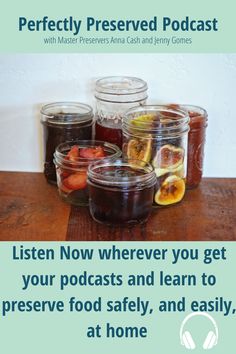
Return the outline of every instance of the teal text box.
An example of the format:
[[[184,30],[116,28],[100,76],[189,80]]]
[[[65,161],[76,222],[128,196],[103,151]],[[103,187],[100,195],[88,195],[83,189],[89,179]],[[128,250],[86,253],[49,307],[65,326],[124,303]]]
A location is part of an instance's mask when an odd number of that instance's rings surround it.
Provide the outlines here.
[[[54,0],[49,2],[45,0],[34,3],[24,0],[12,5],[11,1],[6,3],[2,12],[0,27],[2,35],[1,42],[1,52],[65,52],[78,53],[101,52],[118,53],[127,52],[133,53],[148,52],[152,53],[161,52],[197,52],[212,53],[235,52],[236,43],[234,39],[235,27],[235,4],[233,0],[220,1],[208,0],[191,1],[187,0],[158,2],[154,0],[138,3],[134,0],[128,1],[111,2],[106,0],[80,2],[73,0],[59,3]],[[99,20],[115,21],[122,20],[145,20],[149,21],[156,17],[158,21],[157,31],[117,31],[95,31],[94,27],[88,32],[86,25],[86,21],[89,16]],[[74,20],[83,21],[78,35],[73,35],[73,31],[29,31],[24,28],[19,32],[19,17],[24,17],[28,20],[40,21],[47,15],[49,20],[63,20],[72,16]],[[188,16],[190,20],[217,20],[217,31],[191,31],[167,29],[163,31],[162,21],[164,17],[168,17],[173,21],[184,21]],[[114,36],[114,41],[110,40]]]
[[[0,300],[1,352],[8,353],[68,353],[84,352],[89,354],[131,352],[140,353],[183,353],[187,350],[180,343],[179,331],[182,322],[187,315],[192,312],[190,305],[193,301],[212,301],[213,311],[208,306],[207,311],[215,320],[219,329],[218,345],[214,347],[214,353],[234,354],[235,305],[236,307],[234,274],[236,259],[236,243],[200,243],[196,242],[150,243],[91,243],[87,242],[63,243],[26,243],[13,243],[7,242],[0,245],[1,270],[0,277],[1,291]],[[60,276],[78,276],[85,273],[96,275],[123,275],[123,286],[66,285],[63,291],[60,287]],[[3,314],[3,301],[63,301],[65,305],[64,312],[36,312],[22,312],[16,309]],[[215,332],[213,324],[207,319],[198,315],[186,324],[184,331],[190,331],[196,344],[196,353],[203,353],[202,346],[209,331]],[[147,327],[147,338],[106,338],[106,324],[116,327]],[[107,301],[121,301],[125,299],[138,303],[137,299],[148,301],[152,314],[148,310],[145,315],[136,307],[134,311],[122,308],[122,312],[107,312]],[[101,297],[102,303],[102,311],[83,312],[69,311],[68,303],[72,297],[81,301],[94,301]],[[28,290],[23,290],[22,274],[27,275],[55,275],[55,281],[52,286],[30,286]],[[98,256],[99,249],[109,249],[113,247],[126,251],[126,256],[133,251],[133,259],[101,260]],[[26,258],[25,249],[52,249],[54,258],[31,260],[20,259],[20,249]],[[165,278],[165,283],[160,286],[160,274],[167,276],[196,275],[197,285],[170,285],[170,278]],[[93,257],[89,260],[60,258],[61,247],[65,248],[70,247],[70,251],[75,255],[83,249],[93,250]],[[127,286],[128,275],[149,275],[154,272],[154,285]],[[160,301],[179,301],[184,299],[186,305],[183,312],[180,305],[177,311],[160,312]],[[179,249],[187,259],[188,252],[192,252],[193,256],[198,252],[198,259],[187,260],[183,259],[173,264],[172,249]],[[201,277],[203,273],[216,276],[216,284],[212,286],[202,286]],[[101,337],[87,338],[88,327],[95,327],[101,325]],[[216,250],[212,262],[204,262],[204,252],[210,252],[212,257],[212,250]],[[233,301],[228,316],[223,301]],[[137,249],[145,255],[137,260]],[[153,259],[153,252],[156,248],[156,255]],[[15,251],[13,260],[13,249],[15,245]]]

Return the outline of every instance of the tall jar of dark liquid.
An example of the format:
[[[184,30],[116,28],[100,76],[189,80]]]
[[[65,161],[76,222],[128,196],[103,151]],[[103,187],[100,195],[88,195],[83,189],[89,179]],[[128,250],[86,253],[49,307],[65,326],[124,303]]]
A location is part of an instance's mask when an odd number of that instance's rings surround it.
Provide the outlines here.
[[[56,175],[55,166],[53,162],[53,157],[56,147],[63,142],[74,140],[88,140],[92,139],[93,117],[93,109],[88,105],[76,102],[57,102],[55,103],[51,103],[43,106],[41,110],[41,122],[43,126],[44,146],[44,151],[45,155],[44,160],[44,173],[47,180],[50,183],[56,184]]]
[[[129,109],[138,105],[145,105],[147,98],[147,83],[141,79],[133,77],[114,76],[112,77],[105,77],[96,81],[95,91],[96,105],[96,116],[95,135],[96,139],[109,142],[115,144],[121,148],[122,148],[122,120],[125,112]]]

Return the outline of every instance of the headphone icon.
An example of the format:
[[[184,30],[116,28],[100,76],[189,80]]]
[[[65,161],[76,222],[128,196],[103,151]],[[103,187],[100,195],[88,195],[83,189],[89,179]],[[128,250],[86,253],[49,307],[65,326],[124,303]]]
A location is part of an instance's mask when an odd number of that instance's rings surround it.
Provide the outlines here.
[[[188,315],[183,321],[181,325],[180,332],[180,341],[183,346],[188,349],[193,350],[197,347],[196,346],[192,336],[189,331],[184,331],[184,327],[188,321],[192,318],[196,316],[202,316],[208,318],[214,326],[215,332],[211,331],[209,331],[203,344],[203,349],[205,350],[212,349],[218,342],[218,336],[219,334],[217,325],[215,320],[208,313],[202,312],[196,312]]]

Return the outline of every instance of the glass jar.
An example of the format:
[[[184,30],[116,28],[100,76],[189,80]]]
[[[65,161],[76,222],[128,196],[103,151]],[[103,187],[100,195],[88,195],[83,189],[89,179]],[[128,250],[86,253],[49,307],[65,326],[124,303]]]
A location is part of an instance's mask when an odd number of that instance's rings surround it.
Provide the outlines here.
[[[71,204],[79,206],[84,206],[88,205],[87,171],[90,164],[103,159],[114,160],[121,156],[121,151],[117,146],[105,142],[88,140],[90,141],[77,141],[73,140],[73,141],[62,143],[56,149],[54,156],[54,161],[56,168],[58,190],[60,195],[63,200]]]
[[[88,172],[89,204],[91,214],[94,220],[101,223],[112,225],[122,225],[139,223],[147,221],[149,215],[151,211],[152,207],[154,188],[156,181],[155,173],[151,165],[149,164],[134,160],[127,161],[120,159],[113,162],[101,161],[95,164],[90,165]]]
[[[122,118],[127,110],[135,106],[145,104],[147,97],[147,83],[139,78],[131,77],[113,76],[115,77],[107,77],[97,80],[95,87],[96,109],[96,116],[95,135],[96,139],[110,142],[115,144],[122,148]]]
[[[190,118],[189,124],[190,128],[188,135],[188,150],[187,173],[187,188],[190,189],[197,187],[201,181],[203,172],[204,150],[206,134],[206,129],[208,125],[208,115],[205,109],[197,106],[184,104],[169,104],[167,107],[174,109],[183,109],[187,111]]]
[[[181,107],[187,110],[190,118],[189,127],[190,125],[190,130],[188,136],[188,147],[187,182],[187,188],[191,189],[197,187],[201,181],[203,172],[204,150],[205,141],[206,135],[206,129],[208,124],[207,113],[203,108],[195,106],[189,105],[181,105]]]
[[[92,139],[93,115],[93,109],[88,105],[76,102],[57,102],[44,105],[41,109],[41,122],[43,126],[44,146],[44,151],[45,155],[44,162],[44,174],[48,182],[51,183],[56,184],[56,173],[53,161],[53,156],[56,148],[59,144],[69,140],[78,139],[85,140]]]
[[[179,202],[183,199],[185,192],[185,186],[187,167],[187,136],[189,129],[189,119],[188,114],[185,110],[169,108],[161,105],[136,107],[127,112],[123,120],[123,155],[128,159],[136,159],[141,160],[147,163],[151,163],[154,169],[157,181],[154,199],[154,205],[165,206]]]

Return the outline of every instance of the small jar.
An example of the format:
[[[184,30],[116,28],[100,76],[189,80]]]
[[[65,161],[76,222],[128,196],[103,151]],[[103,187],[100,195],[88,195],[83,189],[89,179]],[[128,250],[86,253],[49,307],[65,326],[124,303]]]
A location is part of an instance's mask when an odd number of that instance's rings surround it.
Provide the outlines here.
[[[95,87],[96,109],[96,116],[95,135],[96,139],[106,141],[113,143],[122,148],[122,120],[125,112],[132,107],[145,104],[147,97],[147,83],[139,78],[131,77],[113,76],[115,77],[107,77],[97,80]]]
[[[190,118],[190,130],[188,136],[188,156],[187,179],[187,188],[191,189],[197,187],[201,181],[203,172],[204,150],[206,134],[206,129],[208,124],[207,113],[203,108],[195,106],[189,105],[181,105],[181,107],[187,110]]]
[[[51,103],[43,106],[41,110],[41,122],[43,126],[44,146],[44,151],[45,155],[44,162],[44,173],[47,180],[50,183],[56,184],[56,173],[53,161],[53,156],[56,148],[59,144],[73,139],[88,140],[92,139],[93,115],[93,109],[88,105],[76,102],[57,102],[55,103]]]
[[[82,141],[71,141],[60,144],[56,149],[54,156],[54,161],[56,168],[57,178],[57,182],[59,194],[63,200],[71,204],[79,206],[87,206],[88,204],[87,172],[89,164],[90,164],[103,159],[114,160],[121,156],[121,151],[117,146],[105,142],[97,141]],[[82,156],[88,156],[88,157],[80,157],[79,151],[87,152]],[[92,154],[97,156],[89,157],[92,150]],[[99,155],[101,148],[103,152],[102,155]]]
[[[156,181],[155,174],[151,165],[134,160],[128,161],[119,159],[113,162],[102,161],[95,164],[90,165],[88,172],[89,204],[91,215],[95,221],[106,224],[113,225],[122,225],[146,222],[151,211],[153,198],[154,188]]]
[[[136,107],[129,110],[126,114],[123,121],[123,155],[128,159],[136,159],[141,160],[147,163],[151,163],[154,169],[157,181],[154,199],[154,205],[165,206],[179,202],[183,199],[185,192],[185,186],[187,167],[187,137],[189,129],[189,119],[188,114],[185,110],[169,108],[161,105],[150,106]]]

